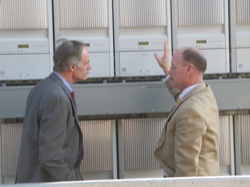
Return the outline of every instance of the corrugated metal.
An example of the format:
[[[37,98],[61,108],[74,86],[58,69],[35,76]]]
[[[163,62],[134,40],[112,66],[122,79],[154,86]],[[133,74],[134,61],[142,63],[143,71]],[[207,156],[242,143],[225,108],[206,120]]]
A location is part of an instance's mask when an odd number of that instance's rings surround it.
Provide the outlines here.
[[[59,14],[60,22],[60,28],[108,28],[108,0],[59,0],[59,8],[60,16]]]
[[[250,22],[250,1],[248,0],[237,0],[236,3],[237,3],[236,8],[237,6],[237,24],[249,24]]]
[[[167,24],[167,15],[166,11],[167,7],[166,2],[168,0],[119,0],[120,6],[119,5],[120,10],[120,27],[145,27],[162,26],[166,26]]]
[[[226,0],[178,0],[177,4],[178,8],[177,12],[178,16],[178,24],[179,26],[190,25],[209,25],[220,24],[224,24],[224,1]]]
[[[84,140],[84,149],[85,151],[84,160],[81,165],[81,171],[84,172],[112,171],[113,165],[112,134],[112,121],[81,121],[80,126],[83,133]],[[1,130],[2,152],[2,176],[15,176],[17,163],[21,142],[22,124],[18,123],[9,123],[7,124],[1,124]]]
[[[231,151],[230,147],[231,148],[230,126],[232,125],[233,121],[233,120],[232,116],[224,115],[226,116],[220,116],[220,126],[221,130],[220,143],[220,163],[222,166],[225,165],[230,165],[231,163],[231,157],[230,155]]]
[[[101,121],[80,121],[80,126],[83,134],[84,152],[84,159],[82,163],[80,168],[82,172],[89,172],[108,171],[112,171],[113,165],[113,157],[112,136],[112,121],[108,120],[109,121],[105,121],[99,120]]]
[[[23,124],[17,123],[13,123],[15,124],[8,123],[10,124],[1,124],[1,132],[2,152],[2,175],[5,176],[15,176],[16,172],[18,156],[21,143],[22,125]]]
[[[37,29],[48,28],[48,27],[47,18],[48,20],[47,11],[47,0],[1,0],[0,3],[0,29]]]
[[[238,118],[239,119],[238,123],[240,131],[240,136],[241,154],[241,164],[244,165],[249,165],[250,163],[250,141],[249,137],[250,131],[250,115],[239,115]]]
[[[124,169],[144,169],[155,168],[159,167],[154,158],[153,153],[157,142],[161,132],[167,118],[144,118],[140,119],[126,119],[122,120],[123,130],[124,136]],[[220,142],[220,163],[223,167],[223,165],[230,165],[231,163],[230,151],[231,147],[230,142],[230,126],[233,123],[232,116],[220,116],[221,133]]]
[[[122,122],[124,142],[124,166],[125,170],[130,169],[144,169],[157,168],[159,167],[154,158],[153,153],[159,137],[166,120],[166,118],[141,118],[139,119],[123,119]],[[113,158],[112,137],[112,125],[113,121],[109,120],[102,120],[98,121],[80,121],[80,126],[83,133],[85,156],[81,166],[81,172],[111,171],[113,167],[112,162]],[[3,176],[14,176],[16,172],[16,168],[20,145],[22,129],[22,124],[18,123],[10,123],[6,124],[1,124],[2,158],[2,172]],[[231,146],[230,142],[230,130],[229,126],[233,124],[232,116],[228,116],[220,116],[221,130],[221,141],[220,148],[221,156],[220,160],[222,165],[230,165],[230,150]],[[242,164],[250,164],[250,159],[249,153],[250,151],[250,143],[249,139],[250,129],[250,115],[240,115],[239,118],[240,132],[241,136]]]
[[[139,119],[126,119],[122,120],[123,129],[124,145],[124,170],[133,169],[140,169],[159,168],[159,166],[154,158],[153,153],[161,133],[163,127],[166,121],[166,118],[143,118]]]

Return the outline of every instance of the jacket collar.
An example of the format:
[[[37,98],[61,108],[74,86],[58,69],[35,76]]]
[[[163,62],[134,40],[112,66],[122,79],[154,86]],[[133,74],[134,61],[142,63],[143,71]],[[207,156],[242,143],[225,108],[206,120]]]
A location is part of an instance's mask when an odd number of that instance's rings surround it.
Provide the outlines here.
[[[198,93],[207,87],[207,86],[203,80],[201,83],[200,83],[193,89],[184,96],[180,103],[181,103],[191,96],[197,94]]]
[[[203,80],[201,83],[200,83],[193,89],[185,95],[181,101],[176,103],[176,104],[169,113],[168,118],[167,116],[167,121],[169,121],[174,113],[179,107],[183,102],[193,95],[194,95],[198,93],[207,87],[207,86],[204,82]]]

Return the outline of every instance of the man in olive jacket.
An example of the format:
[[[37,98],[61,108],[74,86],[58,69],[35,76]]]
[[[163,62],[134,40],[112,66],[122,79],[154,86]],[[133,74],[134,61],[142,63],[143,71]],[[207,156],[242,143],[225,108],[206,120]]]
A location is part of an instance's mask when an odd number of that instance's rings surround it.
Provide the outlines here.
[[[165,49],[163,57],[161,58],[156,54],[154,55],[160,66],[168,77],[167,78],[165,83],[170,92],[176,100],[176,104],[169,114],[158,143],[154,153],[156,159],[164,170],[164,177],[171,177],[198,176],[215,176],[220,175],[219,150],[219,139],[220,132],[219,115],[216,100],[210,86],[206,85],[203,80],[203,75],[207,66],[206,60],[201,52],[194,48],[183,48],[177,51],[172,58],[171,67],[169,65],[169,53],[167,44],[165,41]]]

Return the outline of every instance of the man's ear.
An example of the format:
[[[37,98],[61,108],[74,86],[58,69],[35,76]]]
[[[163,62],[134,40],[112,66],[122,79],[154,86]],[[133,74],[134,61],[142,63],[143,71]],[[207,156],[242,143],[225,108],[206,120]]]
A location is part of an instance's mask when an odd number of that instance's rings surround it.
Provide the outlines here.
[[[192,72],[190,71],[194,71],[195,68],[193,64],[188,64],[187,71]]]
[[[71,64],[68,65],[70,66],[68,66],[71,71],[74,71],[75,69],[75,65]]]

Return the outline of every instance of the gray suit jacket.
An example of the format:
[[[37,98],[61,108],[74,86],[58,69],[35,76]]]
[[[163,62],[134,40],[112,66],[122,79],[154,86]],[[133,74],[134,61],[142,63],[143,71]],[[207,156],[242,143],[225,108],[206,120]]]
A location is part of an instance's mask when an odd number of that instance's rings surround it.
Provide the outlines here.
[[[38,83],[31,91],[27,99],[26,108],[21,145],[17,169],[16,183],[39,182],[64,181],[73,180],[81,180],[82,178],[79,168],[74,166],[78,158],[78,155],[83,145],[83,142],[81,130],[79,126],[78,118],[75,104],[71,97],[67,88],[59,77],[53,73],[51,75]]]
[[[184,176],[213,176],[220,175],[219,152],[220,129],[218,109],[216,101],[211,88],[202,82],[184,97],[182,101],[173,108],[173,110],[169,113],[166,124],[163,130],[156,149],[154,153],[156,159],[168,175],[169,177]],[[169,88],[174,97],[173,90]]]

